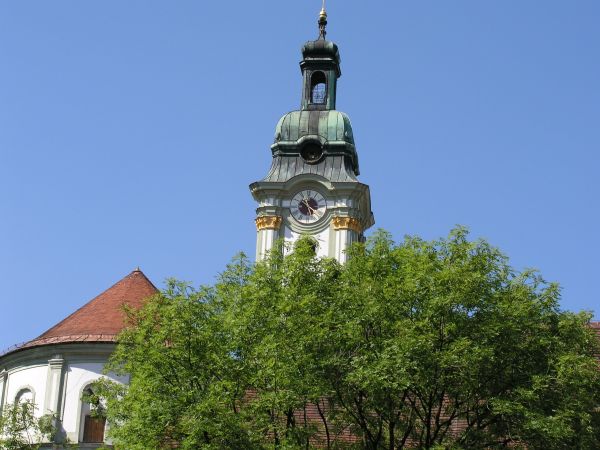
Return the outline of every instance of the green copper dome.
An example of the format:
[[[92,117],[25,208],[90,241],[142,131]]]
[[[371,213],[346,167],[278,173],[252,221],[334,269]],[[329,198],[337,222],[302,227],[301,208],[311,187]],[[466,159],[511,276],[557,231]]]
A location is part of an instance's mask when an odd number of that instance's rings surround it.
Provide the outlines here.
[[[340,56],[338,47],[334,42],[322,39],[311,41],[309,41],[304,44],[302,48],[303,60],[312,60],[316,59],[329,58],[333,60],[337,67],[338,77],[342,74],[339,68],[340,62]]]
[[[357,175],[359,174],[358,161],[350,119],[347,115],[336,110],[297,110],[285,114],[279,121],[276,127],[274,143],[271,147],[274,156],[290,156],[299,155],[304,147],[310,143],[318,143],[319,147],[323,149],[323,154],[325,158],[336,155],[346,157],[350,162],[353,172]]]
[[[306,136],[318,136],[323,143],[344,142],[354,145],[354,141],[352,129],[349,117],[345,114],[336,110],[318,111],[299,110],[290,112],[283,116],[279,121],[276,127],[275,136],[275,143],[291,142],[295,143],[302,138]]]

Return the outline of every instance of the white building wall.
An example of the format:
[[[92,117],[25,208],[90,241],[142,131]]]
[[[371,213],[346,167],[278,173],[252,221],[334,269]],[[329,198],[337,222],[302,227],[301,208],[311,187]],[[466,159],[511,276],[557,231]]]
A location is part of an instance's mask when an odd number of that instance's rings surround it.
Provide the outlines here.
[[[16,396],[21,389],[28,388],[33,390],[34,394],[33,402],[37,405],[36,416],[43,415],[47,375],[47,364],[40,364],[14,369],[8,372],[7,385],[5,404],[9,404],[14,403]]]
[[[104,363],[99,362],[95,363],[78,363],[70,364],[67,371],[66,387],[65,391],[64,400],[62,424],[67,435],[72,442],[78,442],[80,437],[81,416],[81,396],[85,388],[94,381],[104,376],[102,373],[104,367]],[[128,381],[127,377],[118,377],[110,373],[107,377],[118,382],[125,383]]]
[[[53,369],[48,361],[53,361],[57,358],[49,354],[49,359],[42,363],[38,358],[27,365],[27,358],[20,364],[0,373],[0,400],[3,388],[5,393],[3,406],[14,402],[17,395],[22,389],[30,389],[34,394],[33,402],[37,405],[36,416],[40,417],[47,412],[48,406],[53,408],[60,407],[61,424],[66,435],[71,443],[77,444],[80,440],[83,424],[81,420],[82,404],[81,397],[84,389],[91,383],[102,377],[106,377],[114,381],[126,384],[129,380],[127,376],[121,377],[111,374],[106,375],[102,373],[106,361],[96,355],[92,361],[78,360],[83,355],[78,355],[74,362],[69,362],[69,356],[65,355],[64,364],[59,372],[65,373],[58,382],[50,375]],[[5,386],[1,386],[3,379]],[[47,401],[53,405],[46,405]]]

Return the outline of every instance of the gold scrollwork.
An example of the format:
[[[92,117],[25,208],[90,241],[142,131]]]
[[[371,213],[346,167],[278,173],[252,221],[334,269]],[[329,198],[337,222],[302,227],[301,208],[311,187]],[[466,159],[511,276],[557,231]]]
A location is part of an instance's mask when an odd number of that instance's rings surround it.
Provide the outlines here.
[[[260,216],[255,219],[257,230],[261,230],[270,229],[275,230],[279,229],[282,221],[282,217],[278,216]]]
[[[349,229],[358,233],[362,233],[362,228],[359,220],[355,218],[351,217],[333,217],[332,222],[334,230]]]

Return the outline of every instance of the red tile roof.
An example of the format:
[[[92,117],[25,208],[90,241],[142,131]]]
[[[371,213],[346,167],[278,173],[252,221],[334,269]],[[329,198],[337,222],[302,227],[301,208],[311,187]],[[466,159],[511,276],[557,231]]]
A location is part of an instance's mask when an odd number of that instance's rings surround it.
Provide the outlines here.
[[[21,345],[16,346],[7,353],[25,348],[51,344],[78,342],[114,342],[117,334],[125,327],[123,307],[126,304],[135,308],[141,307],[144,301],[158,291],[157,289],[141,270],[136,269],[111,287],[90,301],[63,320],[33,340]]]
[[[145,299],[156,293],[157,289],[140,270],[136,269],[111,287],[93,299],[59,323],[42,334],[36,339],[75,335],[93,335],[118,334],[124,327],[124,314],[122,308],[125,303],[133,307],[140,307]]]

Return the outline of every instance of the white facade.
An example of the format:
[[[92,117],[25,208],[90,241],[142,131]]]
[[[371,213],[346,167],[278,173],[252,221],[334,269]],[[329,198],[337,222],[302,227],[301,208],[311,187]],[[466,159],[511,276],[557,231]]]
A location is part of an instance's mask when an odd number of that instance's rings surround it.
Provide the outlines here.
[[[89,415],[90,407],[82,401],[82,393],[92,383],[103,376],[103,368],[114,347],[112,343],[101,343],[79,344],[74,343],[22,349],[4,356],[0,360],[0,410],[20,399],[30,399],[36,406],[35,416],[39,417],[45,414],[55,414],[59,419],[59,425],[62,429],[62,439],[66,437],[71,444],[82,444],[85,413]],[[108,374],[107,377],[117,382],[126,383],[128,378]],[[86,443],[81,448],[94,448],[101,445]],[[25,393],[26,398],[20,394]]]
[[[19,397],[24,400],[30,400],[42,409],[44,408],[44,401],[46,386],[47,365],[36,364],[29,366],[19,367],[14,370],[7,371],[4,378],[5,403],[14,403],[20,393],[25,390],[29,390],[30,394],[25,397]],[[42,415],[41,411],[38,411],[38,415]]]

